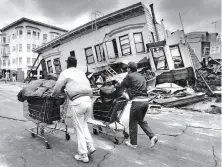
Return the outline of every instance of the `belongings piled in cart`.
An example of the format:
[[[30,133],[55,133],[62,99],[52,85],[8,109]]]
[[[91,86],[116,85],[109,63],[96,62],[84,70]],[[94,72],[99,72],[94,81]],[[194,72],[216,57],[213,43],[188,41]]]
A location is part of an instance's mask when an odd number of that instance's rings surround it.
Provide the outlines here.
[[[37,125],[34,127],[26,130],[30,131],[32,136],[33,137],[37,136],[45,140],[45,144],[47,149],[51,148],[45,136],[55,133],[59,131],[65,132],[66,136],[66,139],[69,140],[70,136],[67,131],[67,126],[65,122],[67,103],[65,94],[60,94],[57,98],[51,97],[52,92],[56,83],[55,78],[56,77],[49,77],[48,81],[44,79],[36,80],[32,81],[28,84],[19,92],[17,96],[19,101],[24,103],[23,104],[23,114],[25,118],[35,123]],[[57,124],[61,122],[65,124],[65,128],[59,128],[58,129]],[[54,124],[54,121],[58,121],[55,123],[55,127],[51,127],[49,126]],[[62,107],[60,106],[63,105]]]

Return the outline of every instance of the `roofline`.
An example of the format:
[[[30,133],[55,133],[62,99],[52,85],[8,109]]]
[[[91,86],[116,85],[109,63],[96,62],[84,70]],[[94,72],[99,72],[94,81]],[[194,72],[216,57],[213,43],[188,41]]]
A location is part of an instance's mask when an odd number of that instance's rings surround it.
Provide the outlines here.
[[[55,26],[54,26],[47,24],[37,21],[35,21],[24,17],[20,19],[15,21],[8,25],[0,29],[1,33],[2,32],[9,29],[14,26],[18,24],[26,21],[27,22],[33,23],[36,24],[43,26],[52,28],[58,30],[65,32],[68,32],[68,30]]]
[[[87,27],[87,26],[91,26],[94,21],[95,20],[91,21],[72,30],[60,36],[53,40],[52,40],[45,44],[33,50],[34,52],[39,53],[40,51],[41,50],[46,48],[50,46],[50,44],[53,44],[60,41],[65,37],[69,37],[72,34],[78,31]],[[135,8],[142,7],[144,8],[144,4],[141,2],[134,4],[130,6],[123,8],[114,12],[108,14],[99,18],[98,18],[96,22],[98,23],[108,18],[110,18],[117,14],[119,14]]]
[[[192,32],[186,33],[186,35],[190,34],[201,33],[208,33],[208,31],[196,31]]]

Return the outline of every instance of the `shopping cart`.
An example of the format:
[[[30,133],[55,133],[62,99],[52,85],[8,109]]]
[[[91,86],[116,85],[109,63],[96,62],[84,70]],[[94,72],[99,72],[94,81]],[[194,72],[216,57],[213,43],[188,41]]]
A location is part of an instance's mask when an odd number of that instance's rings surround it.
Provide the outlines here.
[[[109,136],[113,137],[113,141],[115,144],[119,144],[120,143],[118,138],[117,135],[120,132],[122,132],[124,137],[127,138],[129,136],[127,132],[126,133],[126,128],[128,128],[128,125],[123,122],[125,121],[122,121],[122,117],[124,113],[125,108],[128,102],[129,101],[124,98],[120,98],[105,104],[101,101],[100,97],[98,97],[95,101],[93,105],[93,117],[87,121],[89,123],[93,125],[93,134],[97,135],[98,133],[102,133]]]
[[[36,124],[35,126],[29,129],[24,129],[31,132],[31,135],[33,138],[37,136],[45,140],[45,145],[47,149],[51,148],[50,144],[48,143],[47,136],[48,136],[55,133],[60,131],[65,133],[66,140],[70,140],[70,136],[67,130],[68,128],[67,123],[66,125],[65,121],[67,110],[68,99],[64,100],[65,99],[56,99],[52,97],[46,97],[48,98],[40,99],[41,98],[35,99],[29,99],[24,102],[23,103],[23,114],[25,118],[31,121]],[[56,126],[60,123],[62,123],[66,126],[63,128],[59,128]]]

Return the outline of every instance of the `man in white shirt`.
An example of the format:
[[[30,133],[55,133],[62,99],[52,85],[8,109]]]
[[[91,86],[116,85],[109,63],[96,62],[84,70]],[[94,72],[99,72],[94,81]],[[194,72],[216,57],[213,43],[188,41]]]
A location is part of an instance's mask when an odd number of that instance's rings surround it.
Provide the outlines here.
[[[67,93],[70,100],[69,104],[71,109],[74,127],[76,131],[78,146],[78,154],[74,156],[76,160],[81,161],[86,163],[89,162],[88,153],[91,154],[96,151],[95,147],[94,147],[92,138],[88,128],[87,121],[87,120],[90,116],[92,111],[92,101],[90,96],[92,93],[92,89],[91,89],[89,81],[86,76],[84,72],[76,68],[77,64],[77,60],[73,57],[69,56],[67,60],[67,69],[61,72],[52,95],[56,96],[62,91],[64,90],[61,89],[65,89]]]

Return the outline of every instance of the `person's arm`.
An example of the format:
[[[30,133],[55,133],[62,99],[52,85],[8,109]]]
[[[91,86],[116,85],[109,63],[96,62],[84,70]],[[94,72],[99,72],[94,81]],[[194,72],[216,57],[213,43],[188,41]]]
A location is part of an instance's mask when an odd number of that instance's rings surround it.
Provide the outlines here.
[[[130,84],[130,78],[128,74],[123,80],[120,86],[126,88],[128,88]]]
[[[66,78],[64,72],[62,72],[59,77],[54,88],[54,90],[52,94],[52,96],[58,96],[62,91],[63,88],[64,90],[66,83]]]

